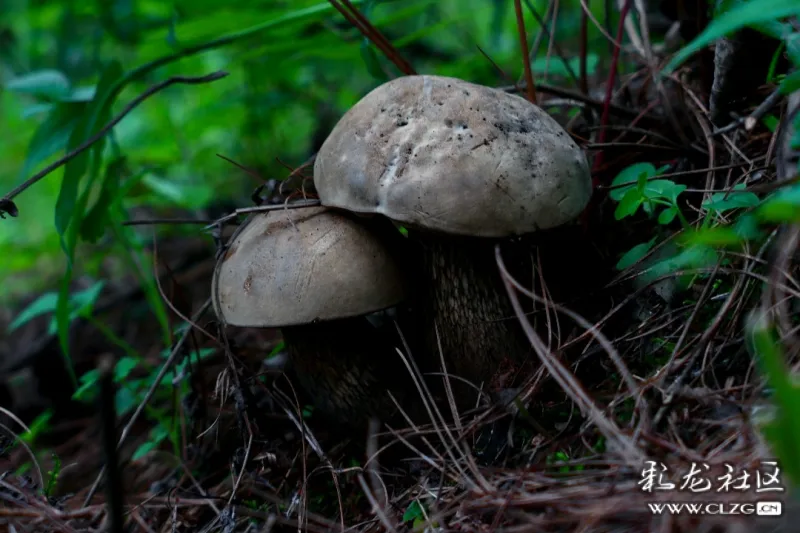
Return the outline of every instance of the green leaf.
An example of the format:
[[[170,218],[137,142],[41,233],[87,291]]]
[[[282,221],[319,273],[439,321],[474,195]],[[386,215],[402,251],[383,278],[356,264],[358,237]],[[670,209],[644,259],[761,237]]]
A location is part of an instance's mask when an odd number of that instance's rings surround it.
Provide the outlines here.
[[[59,103],[51,106],[49,114],[37,129],[28,146],[25,161],[21,170],[20,179],[27,178],[35,167],[56,153],[64,149],[70,136],[86,107],[82,104],[73,104]]]
[[[73,88],[68,96],[60,98],[60,101],[65,102],[88,102],[92,100],[96,93],[96,86],[83,86],[81,87]]]
[[[775,51],[772,55],[765,82],[768,84],[774,82],[776,77],[775,73],[778,63],[779,59],[783,56],[783,52],[786,46],[786,42],[781,42]]]
[[[636,189],[640,195],[644,195],[645,188],[647,187],[648,180],[650,176],[647,172],[642,172],[638,175]]]
[[[284,341],[280,341],[270,352],[266,357],[265,359],[268,360],[274,357],[275,357],[285,349],[285,343]]]
[[[663,76],[671,73],[689,57],[698,51],[716,40],[729,35],[747,26],[776,20],[781,18],[800,14],[800,3],[796,0],[752,0],[742,3],[719,15],[712,20],[701,34],[675,55],[662,72]]]
[[[49,112],[56,106],[52,103],[43,103],[39,102],[41,103],[36,103],[26,106],[22,109],[21,116],[24,119],[28,119],[37,115]]]
[[[669,208],[665,209],[659,214],[658,219],[658,223],[662,225],[668,225],[674,220],[678,213],[678,208],[673,206]]]
[[[50,425],[50,421],[53,415],[52,409],[47,409],[36,417],[30,424],[27,431],[22,434],[20,438],[25,442],[32,445],[39,436],[44,432],[45,432]]]
[[[126,166],[126,159],[120,156],[107,165],[103,180],[99,183],[100,193],[93,206],[82,220],[80,234],[83,239],[89,242],[97,242],[105,233],[107,227],[112,205],[120,189],[121,176]]]
[[[631,188],[636,187],[642,179],[646,181],[650,178],[656,175],[656,168],[650,163],[636,163],[622,170],[614,179],[610,185],[615,188],[610,190],[609,195],[612,199],[619,202]]]
[[[132,461],[138,460],[145,456],[158,446],[161,443],[150,440],[144,442],[137,448],[132,457]]]
[[[117,389],[115,396],[115,408],[118,416],[125,416],[136,407],[137,407],[140,401],[136,394],[124,385]]]
[[[100,380],[100,369],[93,369],[82,375],[80,379],[81,384],[73,394],[72,399],[76,400],[87,401],[91,400],[93,395],[89,395],[88,393],[93,392],[95,384]]]
[[[625,194],[620,201],[615,211],[614,215],[616,220],[620,220],[628,216],[634,215],[643,201],[642,197],[635,188],[630,188]]]
[[[213,197],[213,191],[207,186],[203,184],[189,181],[181,181],[174,179],[167,179],[150,172],[147,172],[141,179],[142,184],[157,194],[149,204],[153,205],[164,204],[163,200],[168,200],[167,204],[177,205],[188,209],[197,208],[207,205],[208,201]]]
[[[786,186],[769,196],[759,207],[756,212],[756,216],[763,222],[774,223],[783,223],[796,222],[800,221],[800,183]]]
[[[657,237],[653,237],[650,241],[636,245],[623,255],[617,263],[616,268],[621,271],[626,269],[633,265],[646,256],[648,252],[652,249],[656,242]]]
[[[763,311],[757,311],[749,317],[747,329],[751,337],[752,346],[769,384],[774,391],[774,401],[777,407],[777,416],[770,432],[771,443],[776,452],[782,468],[794,483],[800,483],[800,459],[796,452],[800,447],[800,387],[791,380],[792,370],[786,363],[786,358],[774,330]]]
[[[546,71],[549,75],[567,77],[570,70],[576,74],[580,68],[580,58],[571,58],[565,62],[560,58],[556,56],[543,56],[535,59],[530,65],[534,73],[543,73]],[[598,55],[593,53],[587,53],[586,60],[587,74],[593,75],[596,72],[599,61]]]
[[[737,184],[731,192],[725,192],[715,193],[707,200],[702,205],[703,209],[714,210],[721,213],[727,211],[740,208],[748,208],[756,206],[761,202],[758,196],[751,192],[744,191],[746,184]]]
[[[711,247],[704,245],[690,245],[675,256],[656,263],[648,272],[648,276],[652,279],[658,278],[683,269],[700,268],[704,268],[712,266],[717,262],[718,256],[717,252]]]
[[[670,180],[662,179],[648,181],[643,193],[643,197],[650,199],[669,199],[673,204],[677,203],[678,196],[687,188],[686,185],[676,183]]]
[[[8,327],[8,333],[27,323],[38,316],[55,311],[58,299],[58,295],[54,292],[44,294],[38,298],[23,310]]]
[[[738,217],[738,218],[734,225],[734,229],[741,238],[747,240],[753,240],[763,237],[763,232],[759,225],[757,217],[752,213],[748,213]]]
[[[8,331],[12,331],[38,316],[56,311],[58,300],[58,293],[45,293],[23,310],[9,326]],[[89,314],[105,283],[101,281],[86,290],[77,292],[70,296],[69,301],[70,321],[79,316],[85,316]],[[50,333],[55,333],[55,323],[51,323]]]
[[[69,95],[70,91],[70,85],[69,81],[64,74],[56,70],[46,69],[33,72],[14,78],[5,84],[5,88],[10,91],[19,93],[28,94],[42,98],[57,99]]]
[[[780,93],[784,95],[788,95],[796,91],[800,90],[800,70],[796,70],[785,76],[779,87]]]
[[[132,456],[132,460],[138,460],[154,449],[164,440],[169,436],[169,432],[160,424],[151,429],[149,440],[141,445]]]
[[[106,67],[101,75],[97,93],[70,136],[68,148],[73,150],[90,138],[103,125],[98,123],[105,110],[111,106],[106,101],[106,97],[122,74],[121,64],[114,60]],[[77,156],[65,165],[64,175],[56,206],[56,228],[59,234],[63,237],[73,217],[79,190],[80,180],[88,168],[90,151],[102,151],[103,142],[98,142],[94,146]],[[72,254],[71,250],[67,250],[70,258]]]
[[[137,282],[143,289],[148,303],[162,329],[164,345],[172,345],[172,338],[166,308],[151,271],[142,271],[140,265],[145,264],[147,257],[140,241],[136,239],[132,228],[123,226],[119,217],[109,217],[109,223],[115,238],[117,246],[123,251],[123,259],[136,277]],[[121,209],[119,199],[117,199],[115,209]]]
[[[70,323],[79,317],[85,318],[91,315],[91,310],[105,283],[101,281],[91,287],[82,291],[77,292],[69,296],[68,307],[68,323]],[[56,334],[58,325],[57,319],[52,319],[48,328],[48,334]],[[58,302],[56,302],[56,313],[58,310]]]
[[[688,245],[695,245],[710,246],[718,248],[741,245],[744,240],[742,236],[734,228],[726,226],[706,228],[687,232],[681,240],[682,243]]]
[[[419,500],[413,500],[409,505],[404,513],[402,518],[402,522],[405,523],[418,519],[424,519],[424,513],[422,507],[418,501]]]
[[[105,285],[105,281],[98,281],[92,286],[82,291],[75,293],[71,299],[71,303],[73,307],[75,315],[83,317],[90,315],[93,307],[102,290]]]
[[[138,366],[138,361],[132,357],[126,357],[121,358],[117,363],[115,367],[114,376],[115,382],[121,382],[125,380],[128,376],[132,370]]]
[[[91,156],[93,156],[93,178],[97,169],[104,145],[102,138],[90,148],[84,151],[65,165],[64,175],[56,204],[55,223],[67,261],[66,270],[61,282],[56,312],[56,323],[60,344],[72,382],[76,385],[76,379],[70,359],[68,336],[70,317],[68,301],[70,285],[73,271],[74,251],[77,244],[81,223],[88,198],[91,184],[80,198],[78,197],[80,181],[89,166]],[[122,72],[120,63],[114,60],[104,70],[100,77],[95,97],[89,104],[86,112],[73,131],[68,145],[69,149],[74,149],[87,140],[104,125],[103,120],[110,116],[113,97],[109,96],[114,90]],[[77,219],[77,223],[72,223],[73,219]]]
[[[762,118],[762,122],[770,131],[774,133],[778,128],[780,124],[779,120],[774,114],[768,114]]]

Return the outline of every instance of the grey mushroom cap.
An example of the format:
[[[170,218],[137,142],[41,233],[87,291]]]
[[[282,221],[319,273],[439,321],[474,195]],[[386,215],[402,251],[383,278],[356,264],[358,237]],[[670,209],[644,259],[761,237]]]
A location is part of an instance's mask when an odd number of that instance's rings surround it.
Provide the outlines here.
[[[227,324],[242,327],[283,327],[357,316],[388,308],[404,301],[405,291],[402,273],[389,251],[379,238],[365,227],[348,217],[323,207],[306,207],[260,213],[248,219],[231,238],[228,250],[217,262],[212,281],[212,301],[217,316]]]
[[[322,204],[360,213],[381,214],[404,225],[458,235],[485,237],[506,237],[562,225],[576,218],[588,204],[592,190],[590,172],[585,154],[553,117],[521,97],[454,78],[435,76],[406,76],[385,83],[367,94],[341,118],[317,154],[314,169],[314,182]]]

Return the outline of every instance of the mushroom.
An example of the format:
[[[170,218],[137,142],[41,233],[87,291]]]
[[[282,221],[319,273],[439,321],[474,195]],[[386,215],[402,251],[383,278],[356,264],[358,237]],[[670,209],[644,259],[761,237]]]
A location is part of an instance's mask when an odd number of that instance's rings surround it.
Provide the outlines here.
[[[333,212],[324,207],[303,207],[259,213],[251,217],[232,235],[228,248],[216,265],[212,282],[212,299],[216,314],[226,324],[239,327],[280,328],[296,379],[311,398],[316,411],[348,426],[364,424],[370,416],[388,417],[396,408],[386,391],[391,390],[399,402],[403,398],[406,370],[391,343],[370,324],[365,315],[390,308],[402,302],[406,295],[406,283],[390,244],[391,237],[403,239],[392,227],[390,235],[380,235],[369,220],[356,222],[350,214]]]
[[[424,318],[423,333],[429,348],[438,354],[437,328],[448,370],[477,384],[493,378],[506,362],[517,368],[532,352],[512,309],[494,257],[494,244],[573,222],[588,203],[592,190],[590,174],[585,154],[556,121],[537,106],[515,95],[450,77],[415,75],[392,80],[371,91],[341,118],[319,150],[314,167],[314,185],[323,205],[357,213],[382,215],[407,229],[409,239],[419,244],[423,273],[416,301]],[[529,255],[519,246],[520,256]]]

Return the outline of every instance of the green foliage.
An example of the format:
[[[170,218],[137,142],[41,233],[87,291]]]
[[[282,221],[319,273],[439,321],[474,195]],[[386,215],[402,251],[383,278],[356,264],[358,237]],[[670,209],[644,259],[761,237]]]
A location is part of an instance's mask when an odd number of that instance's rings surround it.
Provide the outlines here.
[[[95,90],[91,87],[72,87],[68,79],[62,72],[51,69],[44,69],[13,78],[4,85],[6,89],[13,92],[30,95],[44,103],[71,102],[82,102],[91,100]],[[52,105],[40,105],[33,109],[37,111],[52,108]]]
[[[720,214],[735,209],[754,207],[759,204],[760,200],[754,193],[746,191],[746,184],[742,183],[734,186],[730,192],[718,192],[711,195],[711,197],[702,204],[703,208],[709,211],[713,211]]]
[[[634,265],[645,257],[655,245],[658,237],[656,236],[646,242],[634,246],[620,258],[615,267],[619,270],[624,270]]]
[[[566,62],[558,57],[538,57],[531,64],[533,72],[539,74],[546,74],[567,78],[569,75],[570,70],[574,73],[578,74],[580,66],[580,58],[569,58]],[[592,75],[596,72],[599,61],[599,55],[592,53],[588,53],[586,58],[587,68],[587,74]]]
[[[129,414],[142,403],[151,387],[156,386],[155,399],[169,403],[173,395],[173,391],[178,388],[178,397],[183,397],[190,392],[183,378],[191,361],[187,358],[175,365],[174,370],[167,372],[159,383],[155,382],[158,372],[137,354],[133,353],[119,359],[114,368],[114,381],[117,386],[115,401],[117,415],[121,417]],[[133,456],[134,460],[142,457],[166,440],[171,442],[176,451],[179,447],[179,433],[177,423],[161,410],[147,405],[146,410],[147,414],[156,424],[150,432],[150,438],[139,446]],[[98,368],[84,373],[80,379],[80,385],[73,395],[73,399],[85,402],[94,401],[98,390],[98,383],[101,377]],[[193,357],[197,362],[214,355],[215,349],[200,349]],[[165,360],[170,354],[170,350],[164,350],[161,355]]]
[[[34,450],[40,437],[50,431],[50,423],[53,416],[53,409],[47,409],[38,415],[29,425],[27,431],[20,435],[19,439]],[[44,496],[49,498],[54,494],[58,481],[61,470],[61,461],[58,455],[54,453],[49,453],[53,463],[53,468],[46,473],[45,485],[39,489]],[[16,475],[21,475],[28,471],[32,468],[32,462],[25,462],[16,469]]]
[[[701,205],[707,214],[699,227],[687,228],[680,241],[684,247],[683,255],[689,250],[712,251],[741,246],[748,241],[763,241],[768,227],[778,224],[796,224],[800,222],[800,184],[794,182],[779,189],[762,200],[746,189],[746,184],[739,184],[729,192],[715,194]],[[728,36],[745,27],[752,27],[781,41],[781,46],[771,60],[768,79],[780,81],[779,90],[785,96],[800,90],[800,35],[795,26],[781,22],[782,18],[800,15],[800,4],[795,0],[732,0],[724,4],[704,31],[672,58],[664,70],[665,75],[670,73],[694,53],[718,39]],[[800,483],[800,463],[795,452],[800,448],[800,414],[797,410],[800,403],[800,391],[791,370],[786,364],[781,344],[764,310],[759,310],[749,318],[747,326],[750,348],[757,357],[760,367],[773,391],[776,415],[764,424],[763,430],[791,481],[796,485]],[[795,69],[778,80],[775,72],[778,54],[785,52]],[[795,117],[791,145],[794,150],[800,148],[800,118]],[[768,115],[763,121],[774,132],[777,128],[777,119]],[[733,215],[733,222],[719,222],[723,215]]]
[[[571,461],[568,453],[562,450],[559,450],[548,455],[546,459],[546,464],[561,474],[567,474],[574,470],[579,471],[583,469],[583,465],[570,466],[564,463]]]
[[[678,197],[685,190],[686,186],[662,179],[654,180],[652,178],[664,172],[665,168],[657,170],[651,163],[638,163],[628,167],[619,173],[612,183],[611,198],[619,203],[614,216],[618,220],[635,215],[641,206],[648,215],[654,214],[662,206],[657,220],[659,224],[668,225],[678,216],[682,217],[678,203]],[[681,222],[687,223],[683,218]]]
[[[779,89],[782,94],[787,95],[792,93],[800,89],[800,70],[787,74],[780,84]]]
[[[746,2],[741,2],[715,17],[701,34],[674,56],[665,68],[663,73],[667,74],[673,71],[689,57],[704,47],[719,39],[745,27],[756,26],[763,30],[763,27],[759,27],[759,23],[773,22],[781,18],[800,15],[800,4],[795,0],[751,0]]]
[[[72,294],[68,301],[68,319],[70,323],[78,317],[88,318],[91,314],[94,305],[101,292],[104,285],[104,281],[99,281],[89,288]],[[10,333],[38,316],[55,312],[58,304],[58,294],[51,292],[42,295],[17,315],[7,329]],[[57,326],[55,318],[50,321],[47,333],[52,334],[56,332]]]
[[[427,511],[423,504],[417,499],[416,499],[410,503],[403,515],[402,520],[403,524],[411,522],[412,531],[417,532],[423,531],[427,525]],[[431,524],[435,527],[436,527],[436,524]]]
[[[50,497],[54,495],[56,487],[61,470],[61,462],[59,457],[54,452],[51,456],[53,460],[53,468],[47,472],[48,478],[46,486],[44,488],[43,492],[46,497]]]
[[[52,410],[48,409],[35,418],[28,427],[28,430],[20,436],[21,440],[32,446],[36,443],[37,439],[44,433],[48,431],[50,426],[50,421],[53,415]]]
[[[781,467],[795,486],[800,485],[800,458],[796,453],[800,446],[800,384],[793,378],[791,369],[787,366],[782,348],[772,325],[762,310],[757,310],[749,317],[748,330],[751,347],[768,382],[776,409],[773,417],[764,423],[762,430],[769,441],[781,463]]]

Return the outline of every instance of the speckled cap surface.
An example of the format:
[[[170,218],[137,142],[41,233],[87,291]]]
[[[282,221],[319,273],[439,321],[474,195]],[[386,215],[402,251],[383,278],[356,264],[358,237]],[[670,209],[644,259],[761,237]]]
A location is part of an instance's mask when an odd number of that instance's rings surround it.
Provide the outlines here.
[[[323,204],[355,212],[381,214],[403,225],[459,235],[497,237],[517,235],[562,225],[576,218],[588,203],[592,190],[590,172],[584,152],[550,115],[521,97],[454,78],[435,76],[406,76],[385,83],[367,94],[341,118],[319,151],[314,166],[314,184]]]
[[[212,301],[217,316],[229,325],[244,327],[282,327],[362,315],[390,307],[401,302],[405,296],[405,288],[400,270],[382,241],[363,225],[346,216],[321,207],[304,207],[260,213],[249,218],[232,237],[227,251],[217,262],[212,281]]]

